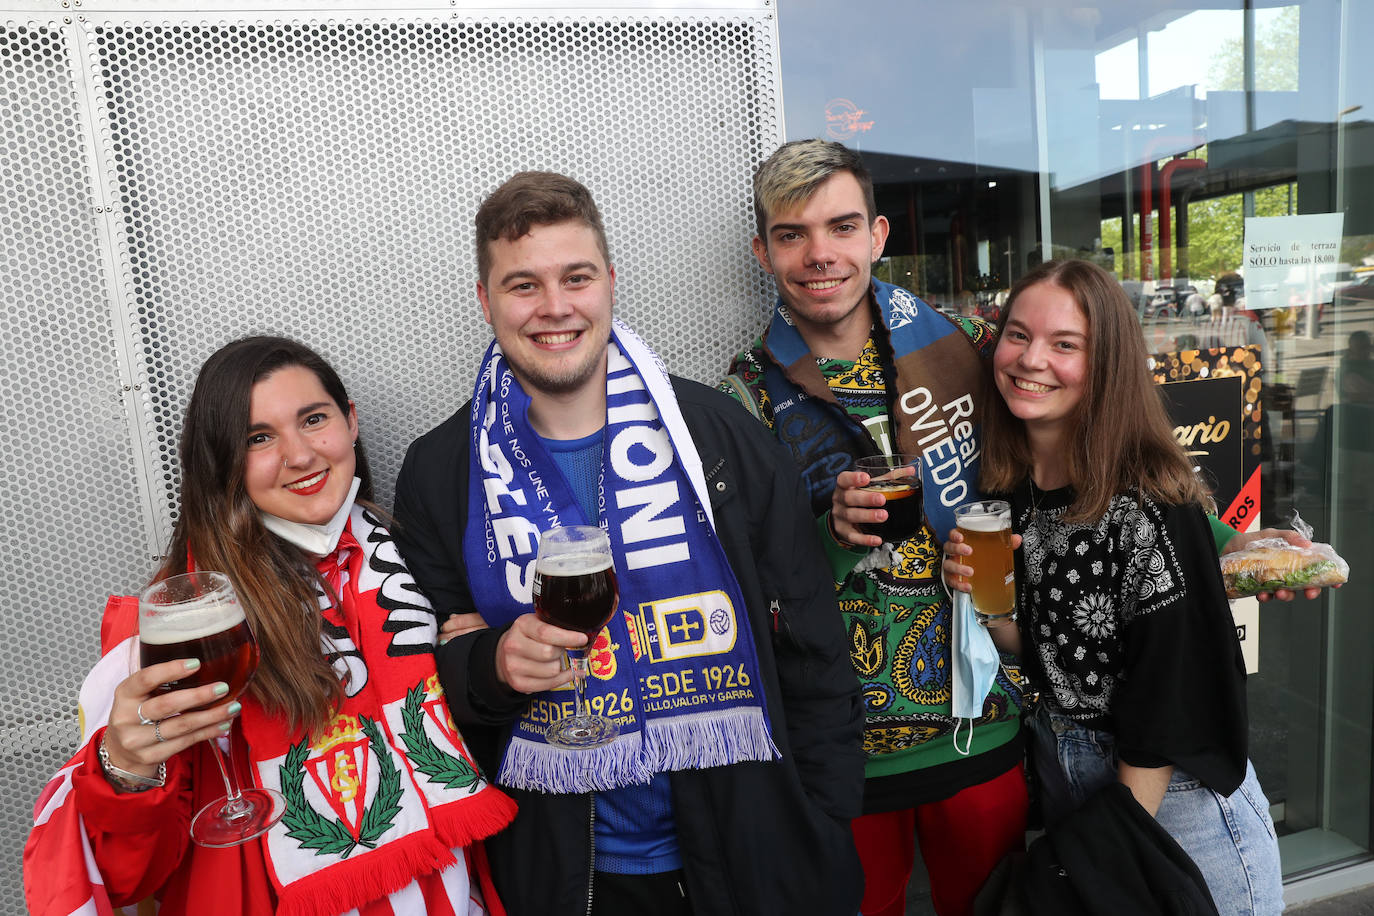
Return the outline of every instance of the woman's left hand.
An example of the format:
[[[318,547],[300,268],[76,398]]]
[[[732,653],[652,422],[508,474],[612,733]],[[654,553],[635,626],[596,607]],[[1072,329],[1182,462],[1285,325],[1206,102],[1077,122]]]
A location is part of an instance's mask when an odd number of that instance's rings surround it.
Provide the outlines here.
[[[480,613],[471,612],[469,613],[456,613],[449,616],[440,627],[438,638],[438,645],[441,646],[459,635],[488,627]]]

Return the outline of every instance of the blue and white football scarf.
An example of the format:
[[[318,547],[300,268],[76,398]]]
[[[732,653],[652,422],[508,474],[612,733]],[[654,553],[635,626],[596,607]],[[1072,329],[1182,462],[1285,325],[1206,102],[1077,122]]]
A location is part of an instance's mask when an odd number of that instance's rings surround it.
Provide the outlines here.
[[[588,649],[586,696],[590,709],[616,721],[618,738],[600,748],[567,750],[548,744],[542,733],[550,722],[573,712],[572,686],[535,695],[514,728],[497,777],[500,784],[553,793],[579,793],[647,782],[657,772],[777,759],[759,678],[757,657],[743,598],[716,534],[700,459],[683,420],[664,364],[628,327],[616,319],[608,348],[606,445],[598,491],[601,519],[585,519],[571,488],[527,421],[529,401],[496,342],[485,353],[472,403],[472,456],[464,553],[476,607],[490,625],[502,625],[532,610],[532,591],[539,532],[564,525],[599,524],[610,536],[620,591],[618,610]]]

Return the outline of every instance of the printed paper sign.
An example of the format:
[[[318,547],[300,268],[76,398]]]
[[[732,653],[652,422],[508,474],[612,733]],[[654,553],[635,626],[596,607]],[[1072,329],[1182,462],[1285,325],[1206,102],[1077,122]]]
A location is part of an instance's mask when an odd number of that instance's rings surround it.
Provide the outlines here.
[[[1331,301],[1338,265],[1344,213],[1325,213],[1274,217],[1253,217],[1245,219],[1244,262],[1244,283],[1245,305],[1248,309],[1282,308],[1318,304]]]

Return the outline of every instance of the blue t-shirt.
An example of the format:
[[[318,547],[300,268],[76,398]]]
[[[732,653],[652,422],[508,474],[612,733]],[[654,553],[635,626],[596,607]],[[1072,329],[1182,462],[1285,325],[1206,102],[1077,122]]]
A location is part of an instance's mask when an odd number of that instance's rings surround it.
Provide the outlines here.
[[[653,874],[680,869],[682,865],[674,823],[670,783],[667,773],[657,773],[647,785],[639,785],[599,792],[595,796],[595,868],[600,871],[622,874]],[[590,436],[575,440],[541,440],[571,488],[589,525],[599,522],[598,492],[603,456],[604,429]]]

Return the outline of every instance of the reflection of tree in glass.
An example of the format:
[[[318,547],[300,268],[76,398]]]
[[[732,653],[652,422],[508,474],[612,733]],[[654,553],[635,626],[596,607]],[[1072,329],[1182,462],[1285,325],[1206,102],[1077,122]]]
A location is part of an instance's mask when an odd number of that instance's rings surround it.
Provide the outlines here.
[[[1269,22],[1257,22],[1255,44],[1255,91],[1298,91],[1299,6],[1283,7]],[[1209,69],[1209,89],[1239,91],[1244,90],[1244,67],[1243,38],[1236,37],[1223,40],[1214,52]]]
[[[1244,230],[1243,200],[1240,193],[1204,200],[1192,200],[1188,206],[1188,257],[1189,275],[1193,278],[1214,278],[1241,265]],[[1296,212],[1297,188],[1286,183],[1256,190],[1255,195],[1255,216],[1281,216]],[[1118,217],[1101,222],[1101,245],[1116,252],[1116,270],[1122,271],[1122,220]],[[1130,255],[1132,262],[1131,276],[1139,275],[1139,256],[1133,243]],[[1135,214],[1132,225],[1132,240],[1139,239],[1139,215]],[[1176,250],[1172,262],[1180,263]]]
[[[1189,258],[1190,272],[1193,277],[1215,277],[1242,264],[1244,225],[1242,194],[1233,194],[1208,200],[1191,202],[1188,209],[1189,231]],[[1290,210],[1290,185],[1285,184],[1259,189],[1254,193],[1255,215],[1259,217],[1284,216],[1296,211],[1296,185],[1292,190],[1293,210]]]

